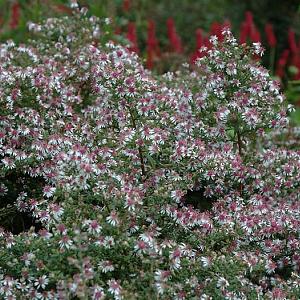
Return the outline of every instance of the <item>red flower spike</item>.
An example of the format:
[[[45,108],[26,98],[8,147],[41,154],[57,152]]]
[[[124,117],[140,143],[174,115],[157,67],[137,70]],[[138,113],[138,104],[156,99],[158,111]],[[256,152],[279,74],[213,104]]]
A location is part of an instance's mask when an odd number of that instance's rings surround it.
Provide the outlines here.
[[[149,20],[148,23],[148,31],[147,46],[152,49],[155,50],[156,54],[159,54],[160,50],[159,51],[159,46],[158,41],[156,35],[155,28],[155,24],[153,20]]]
[[[124,0],[123,3],[123,10],[124,12],[128,12],[130,10],[130,6],[131,6],[130,0]]]
[[[254,24],[252,12],[248,11],[245,14],[245,21],[247,29],[247,37],[250,37],[254,29]]]
[[[275,71],[275,73],[278,77],[283,78],[283,77],[285,73],[285,67],[286,67],[290,52],[288,49],[285,49],[282,53],[277,63],[276,73]]]
[[[220,24],[217,22],[213,22],[211,26],[210,33],[210,35],[216,35],[218,38],[219,41],[222,36],[222,28],[221,24]]]
[[[131,46],[128,49],[133,52],[138,53],[139,53],[139,50],[137,40],[137,36],[135,23],[131,22],[129,22],[128,27],[127,35],[127,39],[131,42]]]
[[[203,29],[198,28],[196,31],[196,49],[193,54],[192,53],[190,60],[191,58],[191,63],[194,64],[197,59],[203,56],[203,53],[200,52],[201,47],[204,45],[202,30]]]
[[[260,33],[257,28],[253,25],[250,35],[250,37],[251,41],[255,43],[260,42],[261,42],[261,37]]]
[[[247,25],[251,27],[254,23],[253,20],[253,15],[251,11],[246,11],[245,16],[245,21]]]
[[[120,27],[116,27],[114,31],[114,32],[116,35],[120,35],[122,32],[121,28]]]
[[[176,31],[174,20],[171,18],[170,17],[167,21],[167,28],[170,45],[171,50],[177,53],[182,53],[182,45],[181,40]]]
[[[208,48],[209,50],[211,48],[211,44],[209,40],[209,37],[205,37],[204,39],[204,43],[203,41],[204,46]]]
[[[11,17],[9,25],[11,29],[16,29],[18,27],[20,19],[20,6],[18,2],[16,2],[12,5],[11,10]]]
[[[155,58],[160,56],[160,51],[158,41],[156,37],[155,28],[155,24],[153,20],[149,20],[148,23],[148,27],[147,46],[147,60],[146,64],[148,69],[152,69],[153,67],[153,62]]]
[[[268,23],[265,26],[265,31],[268,44],[271,48],[274,48],[275,47],[277,42],[276,37],[274,33],[274,32],[272,24]]]
[[[244,22],[243,22],[240,27],[240,44],[245,44],[247,42],[248,32],[248,27],[246,23]]]
[[[196,31],[196,48],[199,49],[203,46],[203,38],[202,29],[198,28]]]
[[[260,42],[260,34],[256,28],[253,21],[253,16],[251,12],[249,11],[248,10],[245,14],[245,21],[241,24],[240,33],[240,43],[243,44],[247,42],[247,38],[249,37],[250,38],[252,42]]]
[[[298,49],[297,44],[296,45],[295,33],[293,29],[291,28],[289,28],[288,35],[288,41],[290,49],[293,52],[291,53],[296,53]]]

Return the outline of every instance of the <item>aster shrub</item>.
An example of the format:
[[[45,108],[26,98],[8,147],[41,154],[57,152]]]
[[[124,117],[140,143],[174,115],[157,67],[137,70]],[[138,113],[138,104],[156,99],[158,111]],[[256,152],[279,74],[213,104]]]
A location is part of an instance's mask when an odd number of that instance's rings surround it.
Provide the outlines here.
[[[156,77],[144,69],[137,56],[111,40],[109,21],[85,16],[86,10],[79,11],[74,1],[74,16],[49,19],[42,24],[28,24],[37,37],[24,46],[8,42],[0,46],[0,179],[1,218],[0,241],[0,296],[5,299],[269,299],[296,299],[300,297],[299,206],[300,153],[271,140],[272,130],[288,126],[287,107],[277,85],[255,59],[262,51],[257,43],[251,48],[239,47],[230,31],[224,30],[222,43],[212,36],[212,47],[194,67]]]

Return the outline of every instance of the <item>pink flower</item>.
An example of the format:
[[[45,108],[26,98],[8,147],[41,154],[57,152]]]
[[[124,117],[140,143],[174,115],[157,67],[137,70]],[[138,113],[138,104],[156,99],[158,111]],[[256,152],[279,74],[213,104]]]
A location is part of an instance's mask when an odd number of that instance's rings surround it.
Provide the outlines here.
[[[147,251],[149,248],[149,244],[143,241],[144,240],[140,240],[135,244],[134,249],[135,251],[140,254],[144,254],[148,252]]]
[[[54,193],[56,190],[56,188],[48,185],[46,185],[45,187],[44,185],[43,191],[43,195],[48,198],[52,197]]]
[[[45,229],[42,229],[38,232],[41,237],[46,239],[50,239],[52,236],[52,234]]]
[[[104,289],[101,287],[97,285],[93,287],[92,288],[92,300],[103,300],[105,297]]]
[[[115,226],[119,225],[120,221],[119,220],[118,215],[116,211],[112,211],[108,217],[107,216],[106,220],[110,225]]]
[[[182,199],[185,195],[185,192],[184,192],[180,190],[174,190],[176,191],[172,191],[171,194],[171,198],[177,202],[177,203],[182,201]]]
[[[108,285],[109,287],[108,291],[113,295],[116,300],[123,299],[122,294],[121,296],[122,290],[122,289],[120,285],[117,280],[112,279],[108,281]]]
[[[59,245],[62,250],[63,248],[70,249],[73,244],[73,242],[67,235],[63,235],[59,242]]]

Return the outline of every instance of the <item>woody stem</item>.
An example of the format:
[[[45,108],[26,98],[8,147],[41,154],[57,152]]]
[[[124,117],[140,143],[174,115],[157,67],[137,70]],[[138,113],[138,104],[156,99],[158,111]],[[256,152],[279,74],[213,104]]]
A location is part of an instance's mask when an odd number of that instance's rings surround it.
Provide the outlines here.
[[[138,146],[138,149],[140,162],[142,175],[145,176],[146,174],[144,159],[142,151],[142,147],[140,146]],[[135,128],[133,129],[137,129],[136,123],[132,112],[130,108],[129,109],[130,115],[132,123],[132,126]]]

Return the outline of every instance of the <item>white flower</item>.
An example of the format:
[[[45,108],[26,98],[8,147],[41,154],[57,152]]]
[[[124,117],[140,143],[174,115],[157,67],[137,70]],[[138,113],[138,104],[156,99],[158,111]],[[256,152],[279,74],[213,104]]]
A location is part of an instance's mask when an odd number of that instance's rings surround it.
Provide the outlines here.
[[[266,264],[265,263],[265,268],[267,273],[270,274],[274,273],[277,266],[276,263],[271,260],[268,260]]]
[[[212,297],[209,296],[205,294],[202,294],[200,298],[200,300],[212,300]]]
[[[26,283],[26,280],[22,278],[21,280],[16,283],[16,285],[17,289],[24,293],[27,293],[29,291],[31,284]],[[0,293],[1,295],[1,291]]]
[[[228,287],[229,286],[229,282],[223,277],[219,277],[218,281],[217,282],[217,287],[220,288]]]
[[[78,4],[76,0],[71,0],[70,3],[71,8],[74,8],[72,9],[77,8],[78,8]]]
[[[162,282],[155,282],[155,284],[158,294],[162,295],[165,291],[167,287],[168,287],[166,283]]]
[[[71,245],[72,247],[73,241],[66,235],[64,235],[59,242],[60,248],[63,249],[63,248],[70,249]]]
[[[60,206],[57,204],[54,204],[50,205],[50,211],[55,219],[57,220],[61,217],[64,212],[64,209]]]
[[[43,238],[46,239],[50,239],[52,236],[52,234],[48,231],[46,229],[42,229],[39,231],[39,235]]]
[[[200,259],[202,263],[202,266],[206,268],[210,266],[211,264],[211,258],[207,257],[201,257]]]
[[[112,24],[111,23],[111,19],[109,18],[105,18],[104,21],[106,25]]]
[[[288,112],[292,112],[296,111],[295,107],[291,104],[288,104],[287,106],[287,110]]]
[[[107,223],[108,223],[113,226],[115,226],[119,225],[119,220],[116,212],[114,211],[112,211],[110,215],[106,218]]]
[[[2,159],[3,164],[9,169],[12,169],[16,167],[15,163],[14,163],[13,159],[6,157]]]
[[[3,196],[8,192],[8,188],[2,183],[0,183],[0,196]]]
[[[9,235],[6,239],[6,246],[8,249],[13,248],[11,247],[15,245],[15,243],[13,235]]]
[[[48,198],[52,197],[54,193],[56,190],[56,188],[51,186],[46,185],[43,189],[43,193],[44,197]]]
[[[109,280],[108,283],[109,287],[108,291],[112,294],[113,294],[114,298],[117,300],[119,300],[123,298],[121,295],[121,287],[120,285],[116,280],[112,279],[113,280]]]
[[[44,288],[47,286],[49,282],[49,280],[46,275],[44,275],[42,276],[35,280],[35,281],[34,285],[38,288],[46,289]]]
[[[171,198],[177,202],[177,203],[181,201],[182,197],[186,194],[182,191],[180,190],[174,190],[176,191],[172,191],[171,194]]]
[[[254,49],[254,53],[260,56],[262,56],[264,52],[264,49],[262,47],[260,42],[256,42],[258,43],[253,43]]]
[[[104,240],[104,247],[108,249],[109,249],[115,245],[115,242],[113,237],[111,236],[106,236]]]
[[[218,43],[218,37],[216,35],[212,35],[214,36],[211,36],[209,40],[211,44],[213,44],[215,47]]]
[[[88,233],[93,234],[99,234],[101,232],[102,228],[98,223],[97,220],[86,220],[84,223],[84,225],[88,227],[87,229]]]
[[[115,268],[114,267],[111,261],[105,260],[107,261],[103,261],[99,262],[99,264],[98,265],[100,270],[104,273],[105,273],[109,272],[114,271]]]
[[[92,296],[92,300],[101,300],[105,298],[105,294],[102,287],[101,287],[97,285],[98,286],[93,287],[92,290],[93,288]]]

